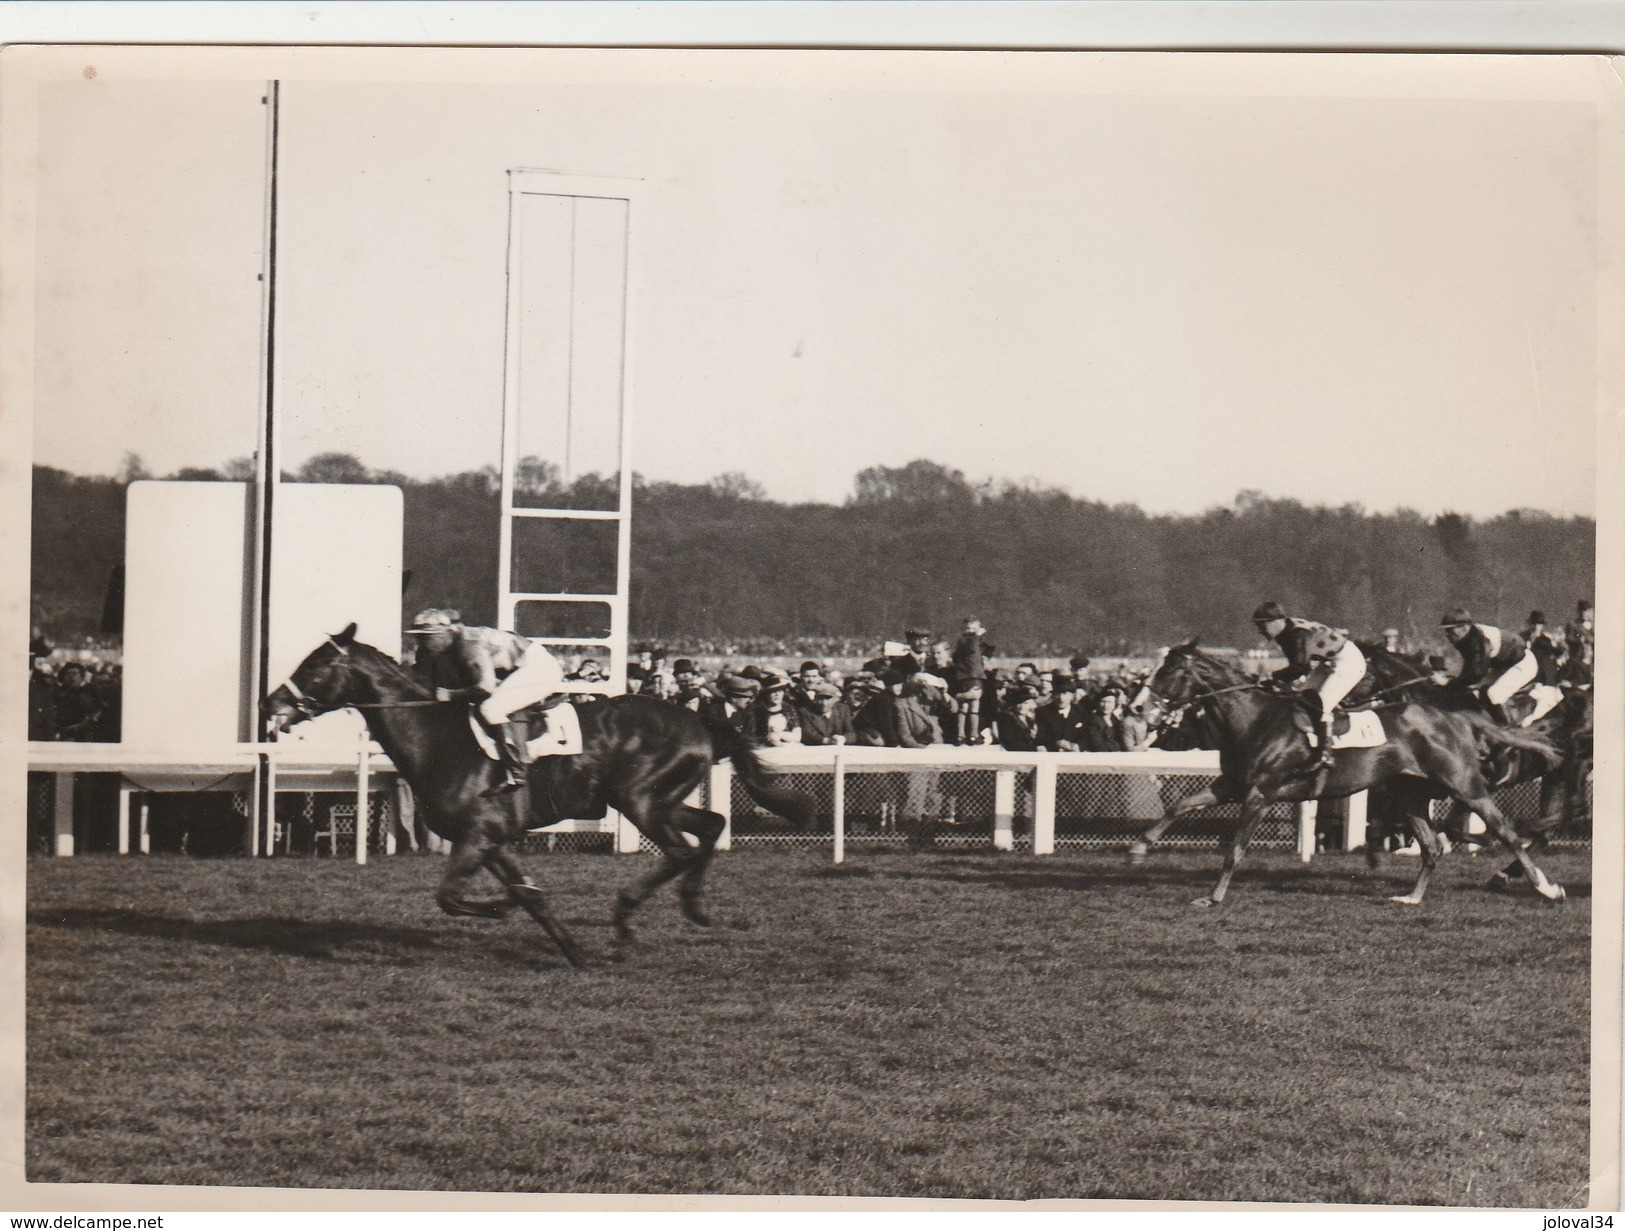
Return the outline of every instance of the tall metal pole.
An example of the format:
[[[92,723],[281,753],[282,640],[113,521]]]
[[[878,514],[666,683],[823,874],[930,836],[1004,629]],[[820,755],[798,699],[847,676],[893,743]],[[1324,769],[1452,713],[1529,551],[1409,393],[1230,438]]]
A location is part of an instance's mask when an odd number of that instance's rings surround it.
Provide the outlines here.
[[[252,601],[247,617],[251,683],[245,703],[244,727],[252,743],[263,744],[268,734],[259,710],[259,701],[270,689],[269,672],[271,575],[274,499],[279,477],[274,410],[279,111],[280,81],[272,80],[262,101],[267,110],[265,226],[262,279],[262,386],[253,495],[253,538],[251,551]],[[250,812],[250,854],[260,854],[259,839],[263,827],[266,854],[271,854],[274,846],[275,764],[269,752],[262,747],[257,754],[254,797]]]

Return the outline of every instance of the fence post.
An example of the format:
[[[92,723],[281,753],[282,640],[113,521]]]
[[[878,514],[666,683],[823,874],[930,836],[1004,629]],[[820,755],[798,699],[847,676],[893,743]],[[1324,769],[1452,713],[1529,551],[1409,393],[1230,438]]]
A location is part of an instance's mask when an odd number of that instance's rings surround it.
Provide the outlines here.
[[[360,739],[357,775],[355,824],[355,861],[359,867],[367,864],[367,846],[370,829],[370,809],[368,805],[370,780],[369,734],[364,727]],[[270,830],[274,842],[274,807]]]
[[[1311,799],[1300,803],[1298,815],[1299,824],[1298,847],[1301,861],[1307,863],[1311,861],[1315,851],[1316,839],[1316,824],[1318,813],[1318,800]]]
[[[60,857],[71,857],[74,853],[74,797],[75,777],[73,771],[58,771],[54,775],[54,854]]]
[[[731,794],[732,768],[730,762],[724,761],[713,766],[709,774],[708,797],[710,810],[719,814],[723,818],[724,828],[714,848],[719,851],[731,851]]]
[[[1035,767],[1033,798],[1034,814],[1033,855],[1051,855],[1054,851],[1055,810],[1056,798],[1057,768],[1054,762],[1046,759],[1037,763]]]
[[[833,807],[832,811],[833,843],[833,861],[838,864],[844,862],[845,846],[845,817],[844,794],[845,772],[844,761],[841,753],[836,753],[833,759]]]
[[[1361,849],[1365,844],[1366,839],[1368,794],[1364,790],[1349,796],[1347,803],[1344,850],[1351,852]]]
[[[129,855],[130,845],[131,797],[133,789],[129,783],[121,778],[118,789],[117,829],[118,855]]]
[[[149,811],[149,798],[144,792],[140,797],[137,804],[138,824],[138,849],[140,854],[145,855],[150,854]]]
[[[993,842],[994,849],[1004,851],[1014,850],[1013,823],[1016,794],[1016,772],[1008,769],[1000,769],[995,773],[994,794]]]

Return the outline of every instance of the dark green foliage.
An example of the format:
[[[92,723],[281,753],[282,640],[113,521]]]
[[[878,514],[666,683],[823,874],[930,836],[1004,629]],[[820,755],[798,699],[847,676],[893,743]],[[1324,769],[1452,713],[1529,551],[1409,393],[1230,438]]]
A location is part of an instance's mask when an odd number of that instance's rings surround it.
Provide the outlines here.
[[[718,926],[705,932],[682,923],[668,889],[640,915],[643,941],[625,962],[572,971],[531,923],[446,919],[430,901],[441,860],[403,855],[362,868],[343,861],[85,857],[29,863],[26,1170],[30,1181],[537,1192],[1280,1201],[1571,1208],[1585,1205],[1588,1168],[1590,869],[1585,855],[1557,853],[1547,863],[1571,894],[1561,909],[1479,888],[1493,862],[1451,856],[1422,908],[1384,900],[1411,887],[1408,860],[1368,872],[1360,856],[1261,855],[1247,863],[1236,902],[1213,912],[1188,905],[1211,886],[1217,852],[1165,856],[1132,870],[1118,856],[862,855],[837,869],[825,851],[724,853],[710,878]],[[582,944],[603,958],[613,891],[647,865],[643,857],[526,856]]]
[[[1082,648],[1095,652],[1142,650],[1196,633],[1213,644],[1252,644],[1249,614],[1264,597],[1367,636],[1395,624],[1416,647],[1434,640],[1440,612],[1464,602],[1483,620],[1516,625],[1533,606],[1564,613],[1593,590],[1595,522],[1519,509],[1482,522],[1451,512],[1430,520],[1408,510],[1371,514],[1358,506],[1322,507],[1242,492],[1232,505],[1193,516],[1150,516],[1134,506],[1110,506],[1039,486],[972,484],[958,471],[920,459],[902,467],[862,470],[845,506],[773,503],[745,475],[727,474],[701,486],[634,480],[632,627],[637,638],[847,636],[880,640],[918,622],[951,634],[959,617],[978,614],[1007,654]],[[498,475],[491,469],[426,480],[370,470],[351,455],[327,454],[306,462],[297,481],[394,482],[405,491],[406,567],[413,574],[402,616],[428,604],[459,607],[471,621],[490,621],[496,612]],[[99,617],[108,573],[123,558],[123,482],[35,467],[34,598],[36,616],[55,637],[88,631]],[[601,509],[616,507],[616,478],[590,475],[565,486],[553,464],[531,457],[519,469],[520,504]],[[545,574],[547,552],[517,564]]]

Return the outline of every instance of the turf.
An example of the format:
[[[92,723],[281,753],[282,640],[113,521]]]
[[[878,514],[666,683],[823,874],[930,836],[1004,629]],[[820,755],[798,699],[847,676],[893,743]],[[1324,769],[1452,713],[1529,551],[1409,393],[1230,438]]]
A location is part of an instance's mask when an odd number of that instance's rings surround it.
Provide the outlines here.
[[[1566,1207],[1584,1203],[1587,1171],[1589,862],[1579,853],[1547,857],[1570,897],[1562,907],[1480,888],[1487,860],[1449,859],[1420,909],[1385,901],[1410,885],[1410,860],[1370,873],[1356,856],[1250,860],[1224,909],[1193,909],[1217,870],[1215,854],[1166,855],[1131,869],[1117,856],[863,855],[837,869],[823,852],[743,852],[720,856],[711,879],[718,925],[707,932],[681,921],[668,889],[645,907],[638,945],[610,963],[610,897],[645,859],[570,854],[527,858],[596,962],[574,972],[530,922],[446,919],[433,906],[437,859],[402,856],[363,868],[333,860],[41,859],[29,864],[27,1175],[37,1181],[505,1191],[1293,1201]]]

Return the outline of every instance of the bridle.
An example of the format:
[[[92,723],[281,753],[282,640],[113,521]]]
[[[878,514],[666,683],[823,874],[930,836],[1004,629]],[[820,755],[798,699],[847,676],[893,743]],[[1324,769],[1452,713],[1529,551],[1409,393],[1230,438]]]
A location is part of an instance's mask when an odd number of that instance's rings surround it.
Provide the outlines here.
[[[326,704],[304,692],[291,675],[281,685],[294,699],[293,709],[300,717],[300,721],[306,721],[325,714],[348,708],[360,710],[411,708],[450,704],[433,698],[386,702],[347,702],[340,704]],[[349,658],[350,653],[349,647],[337,641],[330,635],[325,639],[341,657]]]

